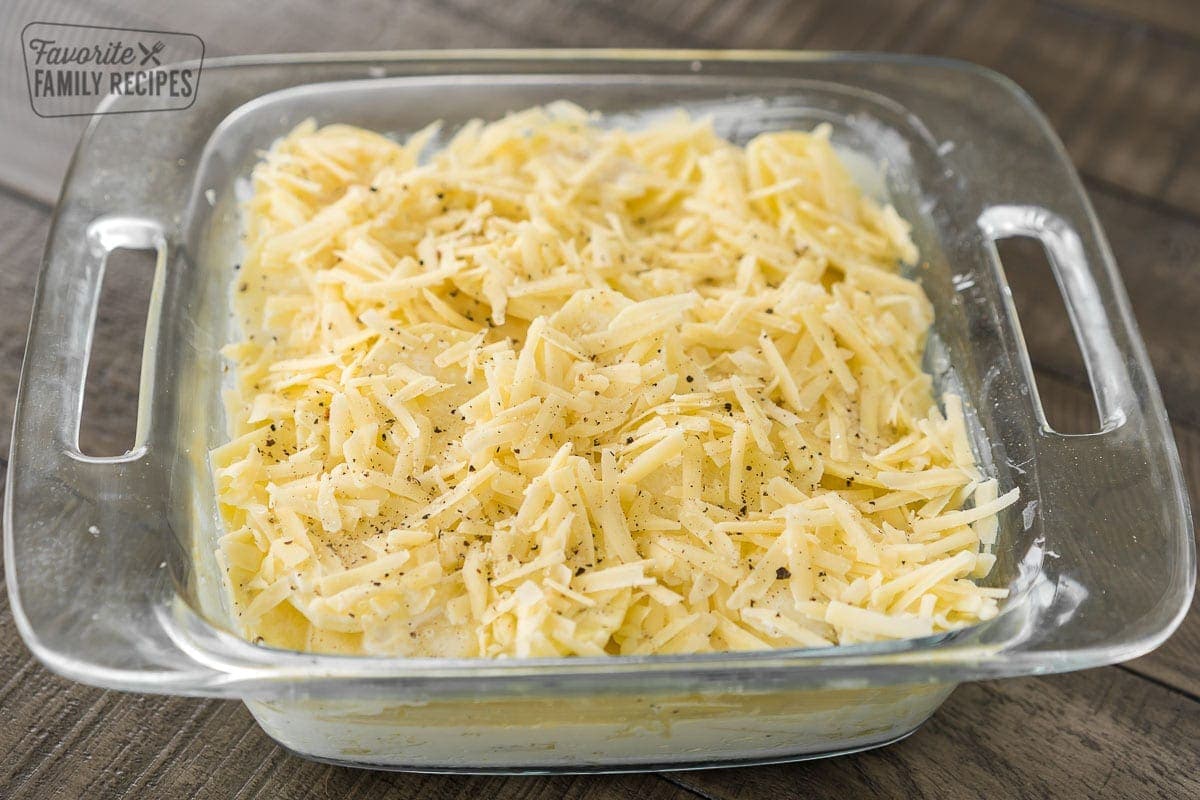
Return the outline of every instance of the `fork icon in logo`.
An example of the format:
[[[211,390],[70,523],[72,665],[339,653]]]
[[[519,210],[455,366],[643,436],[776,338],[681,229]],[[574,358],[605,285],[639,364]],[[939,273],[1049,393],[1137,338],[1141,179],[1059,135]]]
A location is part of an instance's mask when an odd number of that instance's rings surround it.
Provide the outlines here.
[[[151,48],[140,42],[138,44],[143,56],[139,66],[146,66],[148,62],[153,61],[153,66],[159,66],[162,64],[156,56],[166,48],[164,44],[160,39]]]

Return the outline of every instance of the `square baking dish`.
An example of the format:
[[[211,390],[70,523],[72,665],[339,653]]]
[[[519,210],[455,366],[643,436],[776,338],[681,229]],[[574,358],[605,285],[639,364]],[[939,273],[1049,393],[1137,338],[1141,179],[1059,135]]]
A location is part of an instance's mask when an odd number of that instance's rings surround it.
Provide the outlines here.
[[[475,51],[236,58],[205,62],[197,103],[185,112],[95,116],[70,168],[44,257],[18,401],[5,504],[5,567],[14,616],[26,644],[50,669],[78,681],[131,691],[242,698],[269,735],[301,755],[341,763],[399,769],[466,771],[576,771],[705,767],[819,757],[886,744],[913,732],[961,681],[1074,670],[1133,658],[1160,644],[1180,622],[1194,590],[1195,554],[1187,499],[1165,411],[1107,244],[1062,146],[1027,96],[1005,78],[967,64],[934,59],[862,54],[617,51]],[[220,529],[206,453],[225,439],[220,348],[232,335],[227,299],[238,251],[238,204],[260,152],[304,118],[353,124],[401,136],[441,118],[448,126],[565,98],[625,125],[678,106],[712,116],[719,132],[741,143],[761,131],[826,124],[865,189],[911,221],[922,259],[914,271],[937,310],[926,361],[937,388],[964,396],[979,460],[1006,488],[1020,487],[1021,501],[1002,516],[997,566],[986,582],[1012,589],[1000,616],[972,628],[922,639],[820,649],[679,656],[490,660],[415,659],[319,655],[254,646],[234,636],[212,553]],[[105,257],[118,247],[152,249],[158,256],[143,358],[137,441],[122,457],[92,458],[78,448],[79,413]],[[1092,382],[1102,430],[1088,435],[1059,435],[1046,424],[994,241],[1012,235],[1042,242],[1065,300]],[[125,111],[119,98],[101,110]]]

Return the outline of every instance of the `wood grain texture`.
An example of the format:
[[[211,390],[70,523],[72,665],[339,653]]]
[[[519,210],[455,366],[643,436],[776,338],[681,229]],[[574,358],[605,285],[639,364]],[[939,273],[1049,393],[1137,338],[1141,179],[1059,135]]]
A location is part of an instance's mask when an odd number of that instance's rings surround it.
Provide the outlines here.
[[[995,69],[1015,79],[1042,105],[1084,173],[1200,214],[1200,161],[1195,145],[1200,132],[1200,92],[1193,91],[1194,76],[1200,73],[1200,42],[1136,24],[1138,5],[1130,3],[1131,14],[1095,13],[1058,0],[882,0],[789,2],[785,0],[601,0],[480,2],[476,0],[404,0],[350,0],[333,16],[321,0],[289,0],[276,4],[268,22],[252,22],[251,9],[228,0],[203,5],[186,0],[162,0],[152,6],[114,0],[48,0],[37,5],[37,18],[148,27],[170,20],[172,27],[203,36],[211,54],[430,47],[562,46],[683,47],[889,50],[963,58]],[[0,179],[32,186],[48,201],[58,180],[29,182],[27,163],[32,159],[42,170],[61,171],[80,124],[15,116],[8,137],[24,156],[0,167]],[[21,75],[22,68],[15,38],[0,42],[0,61],[8,74]],[[0,97],[15,108],[26,102],[22,82],[0,82]],[[1189,0],[1162,3],[1183,9]]]
[[[587,7],[600,3],[639,29],[674,34],[670,46],[763,47],[822,49],[888,50],[961,58],[996,70],[1014,79],[1040,104],[1083,172],[1150,197],[1168,199],[1192,211],[1200,211],[1195,182],[1182,181],[1176,173],[1181,163],[1193,164],[1192,152],[1200,124],[1200,92],[1194,91],[1194,76],[1200,73],[1200,45],[1172,37],[1153,36],[1119,17],[1082,13],[1070,4],[1040,0],[946,0],[871,0],[851,3],[834,0],[790,4],[759,0],[734,0],[717,4],[689,3],[682,0],[650,0],[632,5],[614,0],[588,0]],[[531,33],[543,30],[534,10],[543,0],[517,0],[506,7],[506,15],[527,20]]]
[[[934,718],[909,739],[892,746],[849,758],[810,763],[679,774],[679,782],[707,796],[732,800],[759,798],[837,797],[976,798],[1117,798],[1188,797],[1200,792],[1200,758],[1194,744],[1200,737],[1200,704],[1111,667],[1067,676],[964,685],[957,690]],[[1111,738],[1114,730],[1134,734],[1133,738]]]
[[[1194,211],[1200,208],[1200,149],[1197,145],[1200,134],[1191,139],[1192,145],[1186,148],[1176,163],[1172,172],[1168,177],[1161,196],[1165,201],[1178,207]]]
[[[885,49],[959,56],[999,69],[1020,81],[1046,109],[1081,169],[1111,242],[1170,407],[1194,508],[1200,499],[1200,332],[1194,309],[1200,305],[1200,158],[1194,146],[1200,133],[1200,45],[1178,10],[1195,8],[1188,0],[1158,0],[1144,7],[1112,0],[871,0],[867,2],[762,0],[572,0],[513,0],[508,3],[354,0],[335,16],[321,0],[290,0],[264,24],[251,24],[240,4],[164,0],[152,6],[100,0],[86,4],[88,21],[195,31],[205,37],[211,53],[462,46],[709,46]],[[889,796],[1198,797],[1200,722],[1200,614],[1193,610],[1173,639],[1157,651],[1130,664],[1068,675],[965,686],[916,736],[887,749],[824,762],[686,774],[575,778],[498,778],[404,775],[351,770],[301,761],[274,746],[239,703],[124,695],[71,684],[46,673],[18,642],[6,596],[0,601],[0,798],[381,798],[385,797],[614,798]],[[34,282],[50,216],[46,208],[0,192],[0,457],[7,453],[12,407]],[[1022,315],[1044,402],[1053,416],[1082,422],[1092,402],[1083,375],[1063,350],[1071,330],[1040,298],[1057,291],[1044,267],[1017,259],[1005,266],[1027,286]],[[136,399],[136,357],[97,376],[106,408],[117,408]],[[72,19],[84,0],[37,5],[39,18]],[[114,448],[125,440],[101,427],[93,445]],[[103,312],[131,320],[141,310],[119,302]],[[96,345],[117,352],[130,344],[118,338]]]
[[[1200,17],[1194,0],[1077,0],[1073,0],[1070,4],[1083,10],[1106,15],[1122,22],[1133,22],[1165,35],[1191,39],[1200,41]]]

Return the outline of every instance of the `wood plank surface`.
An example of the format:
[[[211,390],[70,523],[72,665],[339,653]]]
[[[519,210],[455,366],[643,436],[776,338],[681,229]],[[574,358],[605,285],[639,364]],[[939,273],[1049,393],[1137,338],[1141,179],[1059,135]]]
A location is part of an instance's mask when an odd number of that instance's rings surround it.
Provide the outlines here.
[[[1194,91],[1194,76],[1200,73],[1200,49],[1193,40],[1112,14],[1085,13],[1072,4],[1050,0],[817,0],[801,3],[778,0],[577,0],[563,3],[535,0],[483,3],[476,0],[412,0],[394,4],[379,0],[355,0],[341,4],[342,13],[330,15],[323,0],[289,0],[277,4],[264,35],[263,25],[247,24],[230,0],[215,5],[183,0],[162,0],[150,7],[115,1],[53,0],[38,5],[38,19],[151,27],[168,19],[174,28],[203,36],[210,55],[280,51],[323,51],[428,47],[547,46],[694,47],[888,50],[965,58],[1013,77],[1043,106],[1083,173],[1200,213],[1200,166],[1195,145],[1200,129],[1200,92]],[[25,136],[8,136],[29,155],[0,170],[0,179],[20,182],[30,157],[44,169],[63,168],[69,148],[82,123],[28,119],[23,114],[11,121]],[[0,82],[2,102],[23,108],[25,87],[19,79]],[[18,53],[0,48],[5,72],[19,77],[24,71]],[[44,200],[54,192],[39,184]]]
[[[10,5],[6,20],[56,19],[196,31],[215,53],[452,46],[673,46],[861,48],[943,54],[983,63],[1014,77],[1043,105],[1082,172],[1117,257],[1173,419],[1194,508],[1200,499],[1200,329],[1194,309],[1200,306],[1200,136],[1200,40],[1188,0],[1130,4],[1114,0],[917,0],[795,3],[782,0],[511,1],[507,3],[355,0],[334,16],[321,0],[290,0],[272,14],[269,29],[249,24],[238,4],[167,0],[146,7],[113,0]],[[71,684],[45,672],[19,643],[5,596],[0,609],[0,797],[93,798],[681,797],[1200,797],[1200,671],[1200,615],[1194,609],[1174,638],[1154,653],[1125,665],[1067,675],[976,684],[961,687],[929,724],[908,740],[882,750],[822,762],[697,773],[603,777],[513,778],[400,775],[338,768],[299,760],[272,744],[238,703],[126,695]],[[38,261],[50,222],[47,206],[0,192],[0,434],[0,472],[6,468],[11,411]],[[1053,418],[1083,422],[1092,402],[1085,378],[1067,347],[1070,328],[1043,298],[1057,289],[1042,265],[1017,258],[1004,266],[1025,295],[1018,297],[1044,404]],[[97,375],[102,416],[136,401],[136,359],[112,358],[113,368]],[[100,426],[90,443],[99,449],[123,445],[125,434]],[[96,345],[117,357],[130,343],[118,338]],[[141,311],[118,303],[104,312],[130,320]],[[40,130],[25,120],[14,121],[27,138]],[[63,156],[50,147],[44,169]]]
[[[1102,669],[1063,678],[1024,679],[961,686],[927,725],[902,743],[849,758],[812,763],[701,772],[675,776],[680,783],[708,797],[743,800],[810,796],[940,798],[1098,798],[1193,797],[1200,793],[1200,757],[1194,743],[1200,739],[1200,704],[1116,669]]]
[[[1200,41],[1200,17],[1194,0],[1141,0],[1134,2],[1127,0],[1075,0],[1070,4],[1085,11],[1104,14],[1123,23],[1132,21],[1165,34]]]

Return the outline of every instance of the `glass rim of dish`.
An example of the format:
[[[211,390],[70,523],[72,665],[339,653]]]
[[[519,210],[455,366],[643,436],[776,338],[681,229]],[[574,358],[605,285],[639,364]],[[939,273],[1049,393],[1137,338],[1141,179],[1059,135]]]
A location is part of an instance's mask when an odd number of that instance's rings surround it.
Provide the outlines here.
[[[1020,612],[1029,592],[1004,604],[998,617],[981,625],[912,639],[822,647],[677,655],[454,659],[312,653],[254,645],[214,626],[178,594],[153,610],[175,645],[205,669],[181,679],[143,671],[135,677],[47,647],[22,607],[21,572],[13,565],[6,572],[16,625],[32,650],[53,669],[91,683],[155,690],[227,694],[269,694],[268,685],[279,681],[335,678],[460,677],[534,677],[638,673],[678,674],[683,666],[704,674],[744,667],[759,670],[829,667],[852,682],[883,669],[888,683],[911,679],[953,680],[1063,671],[1119,661],[1144,653],[1164,640],[1181,623],[1195,584],[1195,547],[1187,524],[1178,540],[1176,570],[1160,601],[1174,607],[1155,629],[1115,641],[1041,649],[1030,641],[1046,631],[1029,632]],[[537,75],[569,74],[582,63],[595,71],[582,73],[590,78],[612,73],[624,79],[667,64],[673,76],[736,77],[739,64],[766,67],[810,64],[879,65],[928,68],[965,75],[1000,88],[1043,134],[1050,149],[1066,163],[1062,146],[1030,99],[1007,78],[967,62],[921,56],[839,52],[745,51],[615,49],[607,50],[552,49],[538,50],[493,49],[489,50],[398,51],[240,56],[206,59],[203,63],[205,78],[247,70],[314,65],[378,64],[385,69],[420,68],[406,77],[431,77],[441,74],[473,75],[490,63],[510,64]],[[6,564],[15,565],[14,467],[26,465],[29,442],[14,436],[5,505]],[[1121,324],[1133,328],[1119,285],[1102,286],[1105,309]],[[1166,422],[1156,389],[1141,409],[1150,424]],[[1140,373],[1149,369],[1144,350],[1136,340],[1127,357]],[[78,153],[64,183],[63,198],[78,190]],[[235,104],[219,117],[218,125],[243,108],[268,96],[264,93]],[[1177,470],[1168,470],[1173,497],[1187,509]],[[1111,257],[1099,234],[1100,262],[1091,269],[1112,272]],[[1099,233],[1093,215],[1083,199],[1089,229],[1081,231],[1090,245]],[[79,152],[109,119],[98,115],[89,125]],[[1010,634],[987,642],[979,637],[980,627],[995,630],[1003,624]],[[63,233],[57,211],[47,258]],[[827,684],[838,677],[807,669],[814,682]],[[22,392],[21,407],[28,417],[31,400]],[[330,79],[340,84],[352,78],[337,75]],[[794,673],[790,685],[806,682]],[[913,119],[924,128],[924,118],[914,113]],[[1069,189],[1079,191],[1077,176]],[[206,101],[203,88],[196,103]],[[87,460],[68,453],[75,462]],[[283,85],[274,92],[292,91]]]

